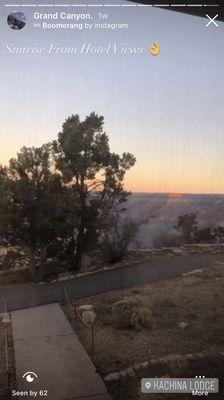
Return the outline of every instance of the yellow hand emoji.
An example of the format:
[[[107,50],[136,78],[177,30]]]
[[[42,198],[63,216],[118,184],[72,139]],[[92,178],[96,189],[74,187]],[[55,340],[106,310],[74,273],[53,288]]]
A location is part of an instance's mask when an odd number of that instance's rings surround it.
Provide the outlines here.
[[[159,55],[160,51],[160,48],[158,43],[156,42],[154,42],[152,48],[151,46],[150,51],[151,55],[155,56]]]

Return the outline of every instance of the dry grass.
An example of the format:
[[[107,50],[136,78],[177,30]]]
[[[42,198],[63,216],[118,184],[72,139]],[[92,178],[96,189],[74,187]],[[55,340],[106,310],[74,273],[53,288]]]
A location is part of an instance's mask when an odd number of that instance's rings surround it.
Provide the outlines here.
[[[107,293],[78,301],[75,305],[86,304],[93,304],[98,317],[96,327],[96,364],[100,373],[104,376],[108,373],[124,369],[135,363],[144,361],[150,358],[155,358],[172,354],[181,354],[201,352],[209,349],[223,351],[224,345],[224,264],[216,263],[211,269],[195,274],[191,274],[173,279],[145,285],[126,290]],[[141,300],[152,307],[153,313],[153,319],[152,328],[136,332],[131,329],[117,329],[112,327],[110,311],[113,303],[125,296],[130,296]],[[91,356],[91,332],[72,316],[70,315],[78,336]],[[130,387],[137,384],[130,382],[129,388],[123,388],[123,393],[116,394],[116,399],[126,400],[126,398],[135,400],[140,397]],[[188,325],[184,330],[178,325],[185,321]],[[134,392],[136,397],[132,397]]]

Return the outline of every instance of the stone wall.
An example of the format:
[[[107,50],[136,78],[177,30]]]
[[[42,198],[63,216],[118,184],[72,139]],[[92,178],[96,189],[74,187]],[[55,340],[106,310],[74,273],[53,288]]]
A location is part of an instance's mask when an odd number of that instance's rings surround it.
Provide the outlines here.
[[[200,353],[181,355],[172,355],[158,358],[154,360],[149,360],[141,363],[137,363],[127,368],[127,369],[111,373],[104,377],[105,382],[112,383],[132,378],[137,378],[159,376],[179,376],[179,377],[183,376],[188,377],[199,373],[204,375],[214,368],[214,371],[221,372],[223,368],[224,357],[224,353],[217,351],[214,352],[206,351]]]
[[[139,250],[134,251],[137,253],[146,253],[149,255],[157,256],[160,255],[181,255],[186,254],[184,255],[191,254],[213,254],[224,253],[224,244],[187,244],[180,247],[163,247],[159,249]]]

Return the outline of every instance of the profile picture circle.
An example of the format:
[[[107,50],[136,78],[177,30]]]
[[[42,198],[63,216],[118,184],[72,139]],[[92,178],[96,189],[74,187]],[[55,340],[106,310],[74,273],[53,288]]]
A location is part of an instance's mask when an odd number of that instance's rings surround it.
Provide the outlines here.
[[[26,24],[26,17],[24,13],[23,12],[19,12],[15,11],[15,12],[10,13],[7,18],[7,22],[10,28],[14,30],[20,30],[24,28]]]

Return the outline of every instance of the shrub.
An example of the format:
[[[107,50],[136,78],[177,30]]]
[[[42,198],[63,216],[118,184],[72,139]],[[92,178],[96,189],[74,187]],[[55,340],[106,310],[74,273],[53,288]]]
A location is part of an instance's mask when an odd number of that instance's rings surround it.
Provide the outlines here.
[[[154,248],[171,247],[180,247],[183,243],[182,244],[183,241],[181,236],[179,233],[169,232],[160,232],[158,235],[153,238],[153,244]]]
[[[121,261],[126,253],[129,245],[131,241],[134,237],[136,233],[138,228],[136,224],[132,221],[122,220],[119,215],[112,215],[107,221],[101,234],[100,243],[101,241],[101,248],[103,252],[104,256],[107,262],[114,263]]]
[[[115,302],[112,306],[112,323],[114,327],[119,328],[132,328],[138,330],[145,328],[149,328],[152,323],[152,311],[150,306],[137,299],[134,299],[129,297],[125,297],[125,298],[119,301]]]

